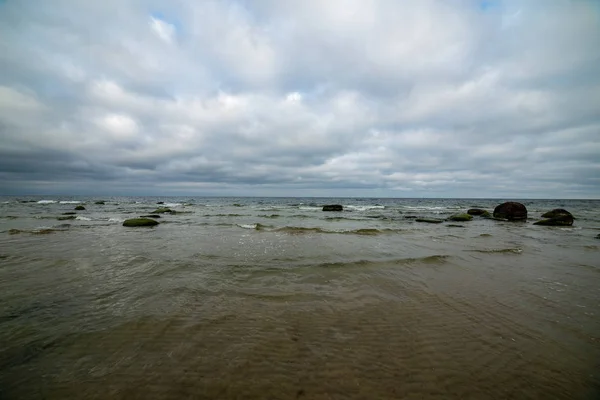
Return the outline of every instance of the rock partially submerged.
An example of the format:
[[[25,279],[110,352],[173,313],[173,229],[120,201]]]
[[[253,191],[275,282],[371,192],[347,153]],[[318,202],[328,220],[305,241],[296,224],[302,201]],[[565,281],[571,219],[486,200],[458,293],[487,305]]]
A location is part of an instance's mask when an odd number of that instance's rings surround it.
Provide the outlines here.
[[[467,214],[474,216],[480,216],[485,218],[489,218],[492,216],[491,215],[487,210],[476,208],[472,208],[467,211]]]
[[[72,220],[76,219],[76,216],[74,215],[65,215],[67,216],[63,216],[57,217],[57,220],[61,221],[64,220]]]
[[[62,213],[62,215],[75,215],[78,213],[74,212],[66,212]]]
[[[472,215],[468,214],[456,214],[449,217],[449,219],[450,221],[461,222],[471,221],[473,219]]]
[[[132,218],[134,219],[129,219],[124,221],[122,226],[129,227],[143,227],[154,226],[159,224],[160,223],[152,219],[146,218]]]
[[[416,218],[415,220],[416,222],[431,223],[438,224],[443,222],[445,221],[440,219],[426,218]]]
[[[160,207],[158,208],[151,213],[154,214],[162,214],[167,213],[174,214],[177,212],[166,207]]]
[[[97,205],[105,205],[105,201],[101,200],[97,201],[94,203]]]
[[[574,218],[571,213],[566,210],[562,209],[555,209],[543,214],[541,218],[547,218],[536,222],[535,221],[534,225],[554,226],[572,226]]]
[[[338,204],[333,204],[335,205],[324,205],[322,209],[322,211],[343,211],[343,206]]]
[[[496,219],[500,219],[505,220],[512,221],[527,220],[527,211],[526,207],[522,204],[517,202],[506,202],[497,206],[494,210],[493,217]]]
[[[79,205],[75,207],[74,210],[80,211],[85,210],[85,207],[81,205]]]
[[[161,218],[161,216],[157,214],[151,214],[147,215],[141,215],[140,218]]]

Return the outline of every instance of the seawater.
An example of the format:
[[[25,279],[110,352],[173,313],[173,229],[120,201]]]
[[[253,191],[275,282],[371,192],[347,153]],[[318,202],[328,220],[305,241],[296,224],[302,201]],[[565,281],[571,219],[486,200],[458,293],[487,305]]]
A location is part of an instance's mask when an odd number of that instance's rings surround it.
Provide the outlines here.
[[[229,198],[167,197],[0,197],[0,399],[43,399],[306,399],[487,398],[552,399],[597,398],[600,394],[600,238],[600,200],[520,200],[529,210],[528,222],[503,222],[475,217],[471,222],[432,225],[415,222],[413,217],[444,218],[477,206],[491,211],[502,199]],[[544,227],[531,224],[545,211],[564,207],[576,217],[573,227]],[[162,214],[155,228],[124,228],[123,220],[153,212],[160,201],[178,213]],[[344,212],[322,212],[323,204],[343,204]],[[70,220],[57,220],[78,205],[86,207]]]

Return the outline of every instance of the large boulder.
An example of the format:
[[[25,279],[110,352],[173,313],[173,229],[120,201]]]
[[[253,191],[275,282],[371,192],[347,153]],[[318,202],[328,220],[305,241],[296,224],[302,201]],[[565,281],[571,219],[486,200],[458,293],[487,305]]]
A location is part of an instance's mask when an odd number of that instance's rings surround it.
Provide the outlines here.
[[[154,226],[159,224],[160,223],[152,219],[146,218],[132,218],[134,219],[129,219],[124,221],[122,226],[129,227],[143,227]]]
[[[453,215],[448,218],[450,221],[461,222],[471,221],[473,219],[472,215],[466,214],[456,214],[454,215]]]
[[[511,221],[526,220],[527,218],[527,211],[526,207],[522,204],[517,202],[506,202],[497,206],[494,210],[493,217],[499,219],[503,219]]]
[[[566,210],[562,209],[555,209],[543,214],[542,217],[547,219],[540,220],[534,223],[535,225],[554,226],[572,226],[574,218],[571,213]]]
[[[324,205],[322,209],[322,211],[343,211],[343,206],[338,204],[334,204],[336,205]]]

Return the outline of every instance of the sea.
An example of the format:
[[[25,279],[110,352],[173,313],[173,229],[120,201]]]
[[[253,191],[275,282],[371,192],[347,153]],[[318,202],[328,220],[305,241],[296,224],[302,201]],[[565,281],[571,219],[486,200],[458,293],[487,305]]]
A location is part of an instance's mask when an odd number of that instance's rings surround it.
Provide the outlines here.
[[[445,221],[449,216],[476,207],[491,211],[504,199],[287,198],[0,196],[0,399],[599,399],[600,391],[600,200],[517,200],[528,208],[528,221],[508,222],[476,217],[466,222]],[[572,227],[534,226],[544,211],[564,207],[576,217]],[[167,207],[177,212],[160,214],[155,227],[123,227],[124,220],[152,213],[159,207]],[[322,212],[325,204],[342,204],[342,212]],[[444,219],[440,224],[418,223],[415,217]]]

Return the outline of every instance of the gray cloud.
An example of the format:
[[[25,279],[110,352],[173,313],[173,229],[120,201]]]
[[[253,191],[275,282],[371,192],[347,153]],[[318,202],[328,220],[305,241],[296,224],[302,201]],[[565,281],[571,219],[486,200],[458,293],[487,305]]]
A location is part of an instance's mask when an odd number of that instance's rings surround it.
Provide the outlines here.
[[[149,0],[82,2],[60,0],[47,5],[13,1],[0,2],[0,194],[25,193],[251,195],[538,197],[600,198],[600,50],[600,8],[594,1],[390,1],[320,1],[284,2],[273,0],[206,2],[179,1],[166,3]]]

